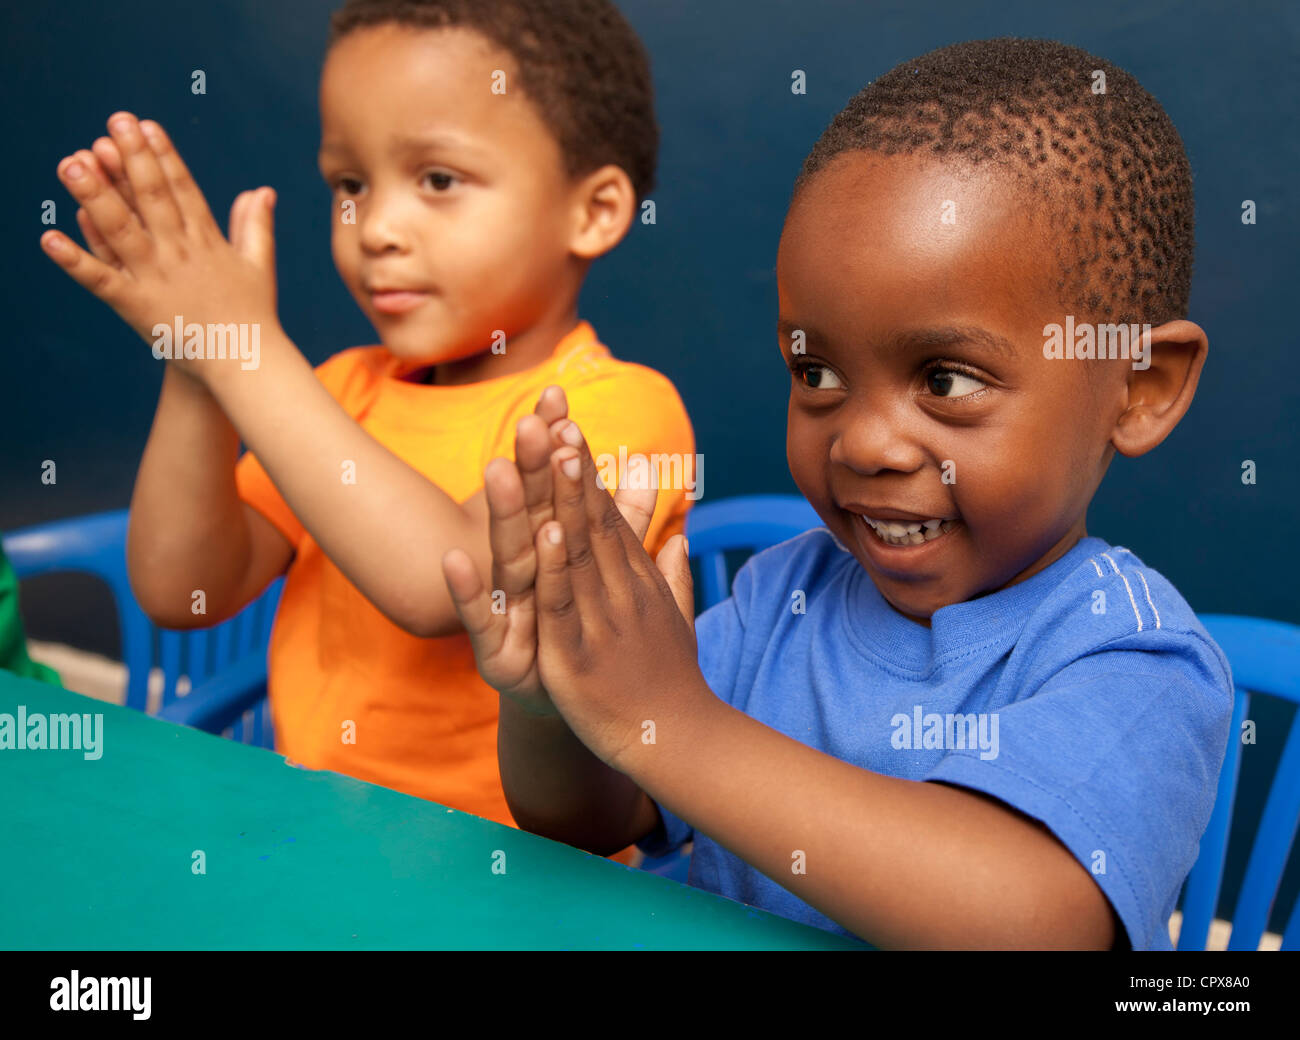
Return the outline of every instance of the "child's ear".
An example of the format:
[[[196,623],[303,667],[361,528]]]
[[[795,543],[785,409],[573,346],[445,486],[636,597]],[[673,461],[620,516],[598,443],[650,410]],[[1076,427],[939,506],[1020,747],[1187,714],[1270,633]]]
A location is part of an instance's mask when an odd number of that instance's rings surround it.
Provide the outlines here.
[[[1111,442],[1119,453],[1131,457],[1139,456],[1155,448],[1171,433],[1191,404],[1208,351],[1208,339],[1203,329],[1193,322],[1180,319],[1163,324],[1151,330],[1149,351],[1146,356],[1147,367],[1139,368],[1130,367],[1126,377],[1126,404],[1111,434]]]
[[[574,186],[572,198],[574,203],[570,247],[571,253],[583,259],[591,260],[611,250],[626,235],[636,210],[636,193],[626,172],[620,166],[608,164],[580,179]]]

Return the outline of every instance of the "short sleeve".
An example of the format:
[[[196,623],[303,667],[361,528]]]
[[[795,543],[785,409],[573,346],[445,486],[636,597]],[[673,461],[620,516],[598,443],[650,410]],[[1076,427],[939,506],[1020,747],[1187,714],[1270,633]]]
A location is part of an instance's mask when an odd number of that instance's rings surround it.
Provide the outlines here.
[[[383,355],[374,347],[358,347],[343,351],[316,367],[314,371],[318,379],[349,414],[355,418],[376,378]],[[304,537],[305,530],[253,453],[247,451],[236,464],[235,474],[238,496],[269,520],[295,549]]]
[[[1169,948],[1167,925],[1177,894],[1197,855],[1199,842],[1210,816],[1226,745],[1232,705],[1231,681],[1204,643],[1187,633],[1185,644],[1167,651],[1107,649],[1074,661],[1027,697],[990,714],[987,735],[979,747],[949,752],[926,778],[982,791],[1045,824],[1091,874],[1114,908],[1134,949]]]
[[[598,467],[604,475],[620,473],[624,461],[643,456],[656,471],[668,474],[671,487],[661,486],[644,545],[653,557],[674,534],[683,533],[687,508],[702,492],[702,468],[696,463],[694,435],[686,410],[670,380],[645,366],[619,362],[616,369],[571,385],[557,379],[567,398],[569,415],[582,431]],[[537,405],[535,399],[521,404],[517,413],[507,418],[489,456],[514,457],[515,423]],[[608,482],[613,492],[614,480]]]
[[[298,547],[305,533],[305,529],[285,501],[256,457],[250,452],[246,452],[237,462],[235,472],[237,490],[240,498],[270,521],[292,546]]]

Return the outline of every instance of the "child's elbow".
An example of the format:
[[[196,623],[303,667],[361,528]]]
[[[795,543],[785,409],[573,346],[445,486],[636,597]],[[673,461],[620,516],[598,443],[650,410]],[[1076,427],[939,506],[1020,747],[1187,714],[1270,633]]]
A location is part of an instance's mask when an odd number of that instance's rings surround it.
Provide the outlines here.
[[[160,628],[174,630],[190,630],[210,627],[220,623],[238,612],[238,607],[231,608],[219,590],[193,588],[162,576],[146,567],[128,565],[128,576],[132,594],[137,605],[152,624]]]
[[[453,608],[440,609],[429,604],[405,606],[388,614],[389,620],[409,634],[418,638],[428,639],[449,637],[463,632],[463,627]]]
[[[137,593],[136,600],[142,611],[152,624],[160,628],[175,630],[186,630],[209,626],[217,622],[209,614],[196,614],[191,610],[179,610],[169,601],[155,600]]]

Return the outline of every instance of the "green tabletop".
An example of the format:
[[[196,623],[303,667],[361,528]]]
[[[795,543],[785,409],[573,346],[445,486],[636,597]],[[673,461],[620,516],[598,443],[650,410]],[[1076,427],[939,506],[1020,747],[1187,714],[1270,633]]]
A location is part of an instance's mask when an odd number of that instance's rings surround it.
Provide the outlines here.
[[[497,949],[864,949],[857,943],[483,819],[334,773],[294,768],[280,755],[235,743],[43,684],[0,672],[0,889],[6,897],[0,918],[0,949],[347,949],[430,948]],[[87,758],[87,750],[11,748],[21,708],[33,733],[33,717],[75,713],[103,716],[98,758]]]

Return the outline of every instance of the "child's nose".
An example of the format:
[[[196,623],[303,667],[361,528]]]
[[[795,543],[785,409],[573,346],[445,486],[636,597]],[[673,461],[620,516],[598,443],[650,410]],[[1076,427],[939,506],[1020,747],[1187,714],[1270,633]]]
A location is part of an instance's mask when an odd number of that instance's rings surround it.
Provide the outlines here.
[[[380,254],[392,250],[404,251],[407,247],[409,222],[406,216],[404,200],[395,193],[374,191],[363,206],[358,207],[357,217],[361,247],[367,253]]]
[[[831,463],[844,466],[866,477],[885,471],[911,473],[924,466],[927,453],[921,443],[921,431],[918,423],[896,411],[863,408],[845,412],[845,420],[833,437],[830,452]]]

